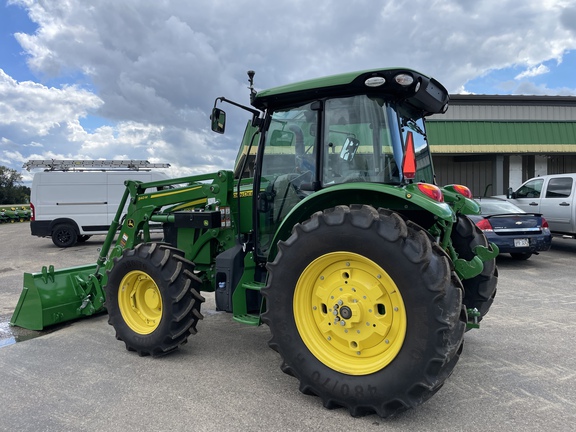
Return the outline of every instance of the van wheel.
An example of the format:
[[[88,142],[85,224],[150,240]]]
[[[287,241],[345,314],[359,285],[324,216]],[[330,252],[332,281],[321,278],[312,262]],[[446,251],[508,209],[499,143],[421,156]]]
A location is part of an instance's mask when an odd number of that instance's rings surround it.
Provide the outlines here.
[[[72,246],[77,243],[78,236],[74,227],[70,224],[58,224],[52,232],[52,240],[55,245],[59,247],[64,248]]]

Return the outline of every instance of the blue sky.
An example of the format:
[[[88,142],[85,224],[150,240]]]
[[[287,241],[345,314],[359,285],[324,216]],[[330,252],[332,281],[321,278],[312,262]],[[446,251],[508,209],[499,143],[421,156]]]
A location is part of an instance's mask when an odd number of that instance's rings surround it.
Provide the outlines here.
[[[452,93],[576,95],[576,0],[479,0],[472,2],[461,0],[413,0],[409,3],[398,1],[348,0],[344,3],[331,0],[292,0],[290,6],[257,0],[167,0],[160,2],[103,0],[87,3],[81,0],[58,1],[0,0],[0,164],[19,170],[27,159],[141,159],[172,164],[170,175],[188,175],[232,168],[246,115],[230,109],[227,135],[214,135],[209,129],[208,115],[216,97],[223,96],[248,104],[247,69],[256,70],[255,85],[260,89],[324,75],[376,67],[403,66],[417,69],[440,80]],[[21,171],[27,181],[33,173]]]
[[[0,67],[8,74],[20,80],[32,80],[36,78],[29,70],[26,63],[26,58],[21,47],[14,37],[14,33],[19,32],[34,33],[38,26],[30,20],[26,11],[19,7],[8,7],[3,0],[0,7]]]

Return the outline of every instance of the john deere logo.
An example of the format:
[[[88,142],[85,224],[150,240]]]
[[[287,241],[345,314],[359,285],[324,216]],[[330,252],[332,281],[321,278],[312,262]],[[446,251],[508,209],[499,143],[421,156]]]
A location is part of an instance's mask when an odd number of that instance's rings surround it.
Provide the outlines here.
[[[135,224],[134,220],[130,219],[129,219],[127,223],[127,225],[129,228],[133,228],[135,225]]]
[[[208,220],[204,220],[203,223],[204,226],[207,227],[208,227],[209,223]]]

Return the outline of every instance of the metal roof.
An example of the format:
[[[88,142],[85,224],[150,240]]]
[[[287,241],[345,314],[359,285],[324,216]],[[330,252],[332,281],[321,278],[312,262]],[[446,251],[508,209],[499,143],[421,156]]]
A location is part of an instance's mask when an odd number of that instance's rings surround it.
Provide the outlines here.
[[[535,96],[513,95],[466,95],[452,94],[450,98],[449,110],[443,115],[432,116],[428,121],[461,120],[482,120],[501,121],[518,120],[541,121],[576,121],[576,96]]]
[[[488,95],[466,94],[450,94],[450,105],[480,105],[484,104],[495,105],[544,105],[567,106],[576,106],[576,96],[561,96],[539,95]]]
[[[439,121],[427,121],[427,133],[432,152],[437,153],[460,154],[505,153],[509,154],[528,153],[534,154],[563,153],[576,153],[576,122],[528,121]]]

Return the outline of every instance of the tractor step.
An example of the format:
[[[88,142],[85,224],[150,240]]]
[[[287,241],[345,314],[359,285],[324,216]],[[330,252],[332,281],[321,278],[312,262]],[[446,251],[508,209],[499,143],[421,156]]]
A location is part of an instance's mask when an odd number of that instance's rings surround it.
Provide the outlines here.
[[[261,324],[261,320],[260,315],[262,311],[258,314],[250,313],[246,310],[246,301],[243,304],[244,307],[238,307],[237,308],[235,304],[233,319],[238,322],[249,325],[259,326]],[[258,282],[254,281],[248,281],[240,284],[236,290],[235,295],[241,296],[240,298],[246,299],[246,295],[247,291],[260,291],[264,286],[265,288],[265,283]]]
[[[241,288],[245,289],[246,290],[252,290],[259,291],[263,288],[264,288],[266,284],[261,282],[250,281],[252,282],[248,282],[242,283]]]
[[[256,326],[258,326],[261,324],[261,320],[259,315],[251,314],[244,314],[242,315],[234,315],[233,317],[234,321],[244,324]]]

